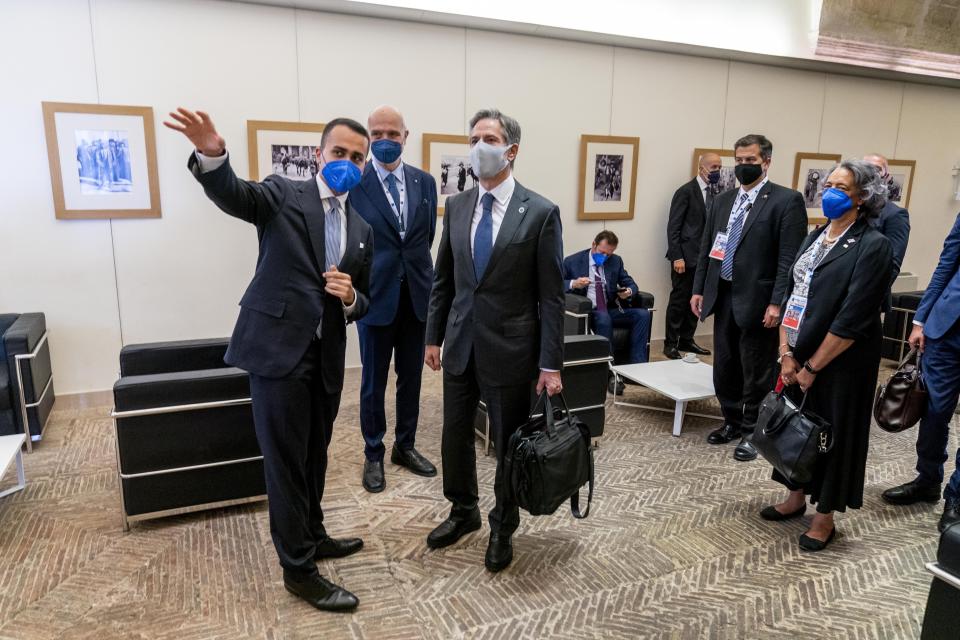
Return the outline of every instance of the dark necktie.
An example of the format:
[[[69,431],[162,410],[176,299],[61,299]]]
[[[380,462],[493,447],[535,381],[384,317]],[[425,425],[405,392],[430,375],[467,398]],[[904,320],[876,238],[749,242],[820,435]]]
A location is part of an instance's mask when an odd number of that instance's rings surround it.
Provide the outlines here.
[[[708,212],[712,205],[713,201],[715,197],[715,193],[713,185],[708,185],[706,189],[705,203],[705,207]]]
[[[395,211],[401,232],[405,232],[403,213],[401,209],[401,201],[398,188],[397,187],[397,177],[392,173],[387,175],[388,190],[393,200]]]
[[[601,266],[595,266],[596,271],[595,278],[595,287],[596,307],[599,312],[607,312],[607,305],[605,288],[600,273]]]
[[[493,232],[492,209],[494,198],[492,193],[486,192],[481,199],[482,207],[482,216],[477,227],[474,238],[474,261],[476,278],[479,283],[489,263],[492,252],[493,240]]]
[[[329,208],[325,215],[325,269],[332,265],[338,265],[340,260],[341,231],[340,208],[339,200],[335,197],[328,198]]]

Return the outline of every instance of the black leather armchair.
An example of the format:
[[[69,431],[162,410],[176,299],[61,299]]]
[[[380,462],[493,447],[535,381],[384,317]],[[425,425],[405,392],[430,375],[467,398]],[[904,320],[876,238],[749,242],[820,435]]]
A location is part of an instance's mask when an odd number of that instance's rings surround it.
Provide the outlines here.
[[[565,335],[588,334],[589,326],[589,316],[593,304],[584,296],[571,293],[566,293],[565,298]],[[613,364],[619,364],[625,362],[629,356],[629,330],[621,327],[613,327]],[[652,333],[652,323],[655,299],[653,294],[645,291],[639,291],[630,299],[629,306],[633,308],[648,309],[651,313],[651,335]],[[647,340],[649,350],[650,335],[648,333]]]
[[[114,417],[123,525],[127,531],[130,522],[266,499],[262,457],[255,435],[247,372],[224,365],[223,358],[228,342],[226,338],[128,345],[120,353],[121,378],[114,385]]]
[[[41,439],[55,400],[51,360],[44,313],[26,313],[22,314],[0,314],[0,435],[9,435],[19,433],[29,433],[30,437],[26,438],[27,450],[31,451],[33,442]]]
[[[934,576],[928,596],[921,632],[921,640],[955,640],[958,636],[956,613],[960,607],[960,525],[954,524],[946,529],[941,536],[936,562],[927,563],[926,567]]]

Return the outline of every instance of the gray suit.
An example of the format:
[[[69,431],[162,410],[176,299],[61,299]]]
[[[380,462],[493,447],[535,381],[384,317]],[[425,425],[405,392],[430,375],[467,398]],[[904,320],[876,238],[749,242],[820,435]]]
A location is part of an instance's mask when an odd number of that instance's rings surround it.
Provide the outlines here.
[[[563,357],[563,332],[562,229],[557,206],[516,182],[487,267],[479,282],[475,275],[470,233],[479,190],[472,189],[446,200],[443,232],[438,252],[426,328],[426,345],[443,345],[444,393],[444,415],[442,453],[444,496],[453,503],[451,518],[472,518],[477,511],[478,495],[473,429],[479,399],[485,401],[499,461],[495,481],[496,506],[490,514],[491,531],[509,535],[519,526],[519,509],[508,499],[501,473],[503,456],[510,433],[527,419],[533,387],[540,369],[561,370]]]

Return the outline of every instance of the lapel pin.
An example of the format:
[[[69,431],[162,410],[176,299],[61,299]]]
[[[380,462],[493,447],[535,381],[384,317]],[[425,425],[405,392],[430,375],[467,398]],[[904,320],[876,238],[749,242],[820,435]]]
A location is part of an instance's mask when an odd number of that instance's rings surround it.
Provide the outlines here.
[[[852,244],[856,242],[856,239],[854,238],[850,238],[848,242]]]
[[[518,211],[520,214],[524,213],[525,209],[524,207],[520,207]]]
[[[364,243],[362,242],[359,243],[359,248],[362,249],[364,248]]]

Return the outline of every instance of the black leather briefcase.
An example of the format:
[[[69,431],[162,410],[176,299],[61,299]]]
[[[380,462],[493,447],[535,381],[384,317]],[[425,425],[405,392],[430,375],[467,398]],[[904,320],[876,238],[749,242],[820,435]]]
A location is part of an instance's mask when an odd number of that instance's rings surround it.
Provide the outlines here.
[[[533,515],[548,515],[554,513],[559,506],[569,500],[574,518],[585,518],[589,513],[593,495],[594,475],[594,462],[588,427],[569,411],[561,393],[562,408],[555,409],[545,391],[535,404],[528,421],[511,435],[504,461],[506,478],[517,505]],[[579,506],[579,490],[585,484],[589,484],[587,508],[581,513]],[[543,416],[533,417],[542,401],[544,405]]]

